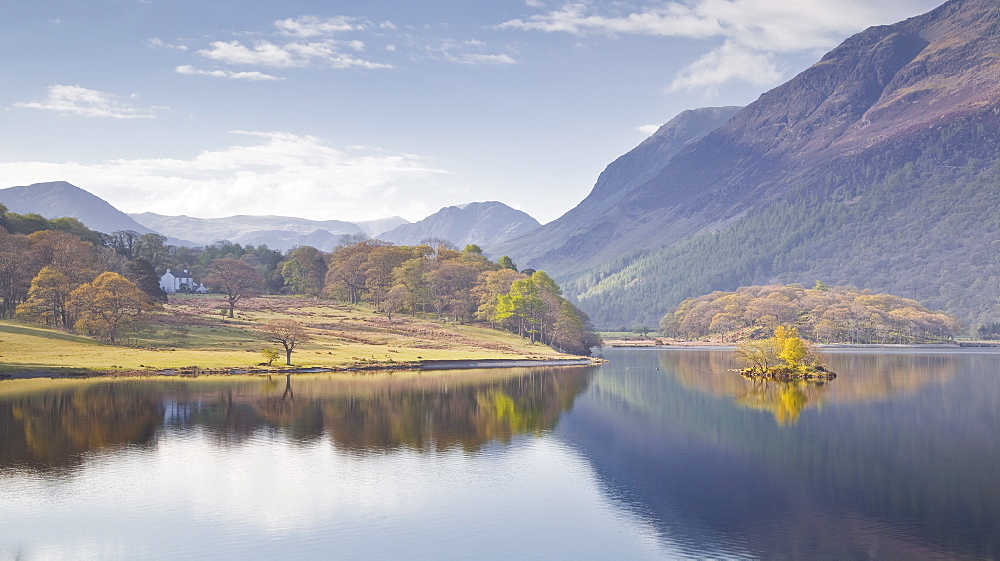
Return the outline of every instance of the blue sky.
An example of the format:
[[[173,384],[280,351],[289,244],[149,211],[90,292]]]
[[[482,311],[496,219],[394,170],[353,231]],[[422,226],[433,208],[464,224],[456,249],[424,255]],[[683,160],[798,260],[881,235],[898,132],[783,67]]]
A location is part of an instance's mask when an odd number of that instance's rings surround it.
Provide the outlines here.
[[[447,205],[498,199],[547,223],[585,198],[601,170],[681,110],[712,105],[745,105],[805,68],[846,37],[871,25],[891,23],[935,8],[939,0],[768,0],[576,1],[524,0],[407,2],[398,0],[257,2],[214,0],[0,0],[0,128],[0,187],[64,179],[97,194],[122,210],[208,217],[241,214],[276,214],[318,219],[367,220],[396,214],[415,221]]]

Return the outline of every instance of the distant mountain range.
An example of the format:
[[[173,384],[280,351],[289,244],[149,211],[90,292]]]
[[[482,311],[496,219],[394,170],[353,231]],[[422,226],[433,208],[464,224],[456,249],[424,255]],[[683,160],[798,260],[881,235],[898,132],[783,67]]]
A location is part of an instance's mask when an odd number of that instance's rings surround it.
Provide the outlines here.
[[[168,216],[151,213],[139,213],[129,215],[143,225],[163,234],[192,240],[200,246],[224,240],[242,244],[263,245],[283,251],[296,246],[309,245],[328,252],[338,243],[341,236],[364,234],[370,236],[381,233],[381,228],[391,228],[408,222],[399,216],[370,222],[356,223],[334,220],[321,221],[279,216],[254,216],[242,215],[220,218],[198,218],[186,216]]]
[[[807,70],[730,116],[731,108],[694,112],[667,124],[685,129],[694,115],[705,119],[677,142],[654,138],[609,166],[588,198],[565,216],[499,248],[520,264],[552,272],[599,325],[652,324],[684,298],[745,285],[785,282],[845,284],[912,297],[935,309],[945,309],[969,324],[1000,319],[1000,218],[1000,191],[1000,5],[994,0],[953,0],[926,14],[892,25],[873,27],[848,39]],[[666,149],[649,150],[660,142]]]
[[[465,205],[446,207],[418,222],[400,225],[389,231],[376,235],[380,239],[392,242],[398,245],[413,245],[432,238],[448,240],[460,248],[468,244],[476,244],[483,248],[497,245],[535,230],[540,226],[539,222],[527,214],[496,201],[470,203]]]
[[[415,244],[427,239],[444,239],[460,247],[467,244],[490,245],[499,243],[538,227],[539,223],[527,214],[497,202],[479,202],[447,207],[416,223],[410,223],[399,216],[370,221],[352,222],[334,220],[318,221],[292,217],[240,215],[222,218],[198,218],[186,216],[168,216],[151,213],[125,214],[100,198],[67,182],[52,182],[0,189],[0,202],[17,214],[36,213],[48,218],[67,216],[76,218],[92,229],[106,233],[122,230],[136,231],[142,234],[155,232],[167,236],[169,244],[192,246],[211,244],[223,240],[241,244],[262,245],[283,251],[298,246],[309,245],[325,251],[331,251],[344,235],[366,235],[399,244]]]

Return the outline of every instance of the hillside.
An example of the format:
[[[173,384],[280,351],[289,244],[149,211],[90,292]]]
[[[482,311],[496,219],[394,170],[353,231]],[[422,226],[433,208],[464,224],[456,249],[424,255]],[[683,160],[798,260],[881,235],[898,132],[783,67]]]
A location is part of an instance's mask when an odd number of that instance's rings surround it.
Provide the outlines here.
[[[435,238],[447,240],[460,248],[468,244],[476,244],[484,248],[496,245],[524,234],[537,228],[541,225],[533,218],[527,214],[496,201],[475,202],[464,205],[446,207],[418,222],[401,225],[376,237],[400,245],[415,245],[428,238]]]
[[[0,189],[0,204],[4,205],[12,212],[20,214],[35,213],[49,219],[64,217],[70,217],[78,219],[91,229],[99,232],[110,233],[117,231],[134,231],[141,234],[152,233],[162,233],[141,224],[106,201],[78,187],[63,181],[57,181]],[[169,239],[169,243],[176,245],[190,245],[182,236]]]
[[[624,217],[615,215],[614,210],[622,200],[663,169],[674,156],[723,124],[739,111],[740,107],[710,107],[685,111],[670,120],[639,145],[607,166],[598,178],[592,191],[582,202],[559,218],[526,235],[489,248],[490,253],[497,255],[505,254],[517,256],[517,262],[540,268],[557,275],[601,262],[597,253],[612,253],[619,245],[626,251],[633,248],[618,243],[608,235]]]
[[[953,0],[929,13],[892,25],[874,27],[853,36],[790,81],[766,93],[715,130],[680,151],[649,178],[575,230],[572,237],[524,264],[553,272],[599,325],[640,322],[654,326],[662,315],[685,298],[744,285],[794,282],[851,285],[913,298],[932,309],[944,309],[969,324],[1000,316],[1000,260],[993,258],[1000,228],[995,214],[1000,154],[1000,7],[987,0]]]

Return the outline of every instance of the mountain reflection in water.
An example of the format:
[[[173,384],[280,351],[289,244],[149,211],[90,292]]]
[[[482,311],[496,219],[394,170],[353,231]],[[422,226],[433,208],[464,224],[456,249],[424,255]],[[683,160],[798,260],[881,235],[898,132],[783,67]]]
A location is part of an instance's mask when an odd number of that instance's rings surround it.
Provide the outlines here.
[[[996,483],[996,467],[1000,465],[1000,375],[1000,354],[832,353],[827,357],[838,378],[822,386],[801,388],[797,404],[782,403],[784,387],[774,384],[770,396],[756,401],[751,384],[730,370],[736,366],[728,350],[606,351],[615,369],[602,369],[575,408],[565,416],[555,434],[583,450],[615,496],[659,527],[662,538],[685,544],[692,557],[744,555],[769,559],[808,558],[911,558],[1000,557],[1000,484]]]

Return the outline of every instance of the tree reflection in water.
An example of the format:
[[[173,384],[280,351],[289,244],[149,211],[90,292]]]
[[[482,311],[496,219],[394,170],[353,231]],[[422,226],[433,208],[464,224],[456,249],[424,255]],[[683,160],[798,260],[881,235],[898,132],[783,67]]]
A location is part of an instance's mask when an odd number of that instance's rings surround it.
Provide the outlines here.
[[[827,387],[825,382],[798,381],[770,381],[766,379],[747,379],[745,391],[734,396],[734,401],[745,408],[770,411],[780,425],[795,424],[801,413],[808,403],[820,401]]]
[[[83,453],[112,451],[127,446],[149,446],[153,444],[156,430],[162,422],[164,409],[161,401],[128,385],[110,384],[104,386],[84,385],[74,388],[35,393],[11,399],[0,399],[0,468],[13,466],[22,468],[58,470],[72,468],[80,464]]]
[[[507,442],[519,434],[535,434],[551,430],[562,412],[568,410],[590,381],[594,368],[579,368],[550,368],[392,375],[308,375],[267,378],[172,380],[115,380],[60,383],[55,390],[34,383],[32,391],[18,391],[18,381],[5,382],[0,391],[0,469],[13,467],[46,470],[78,466],[87,452],[111,451],[128,446],[154,446],[159,431],[204,431],[220,445],[234,445],[262,435],[278,434],[300,444],[327,438],[339,448],[358,453],[378,453],[405,448],[419,451],[457,449],[474,452],[491,442]]]
[[[830,354],[827,358],[831,362],[830,369],[841,374],[836,380],[828,382],[814,381],[790,381],[786,382],[746,379],[733,372],[739,365],[731,351],[720,350],[716,351],[675,351],[659,353],[659,362],[662,370],[673,373],[683,386],[711,395],[729,397],[742,407],[770,412],[779,425],[795,424],[805,409],[820,406],[825,403],[858,403],[880,400],[902,393],[913,393],[930,383],[943,383],[955,376],[955,362],[945,355],[910,355],[883,353]],[[928,369],[933,372],[933,376],[927,376]]]

